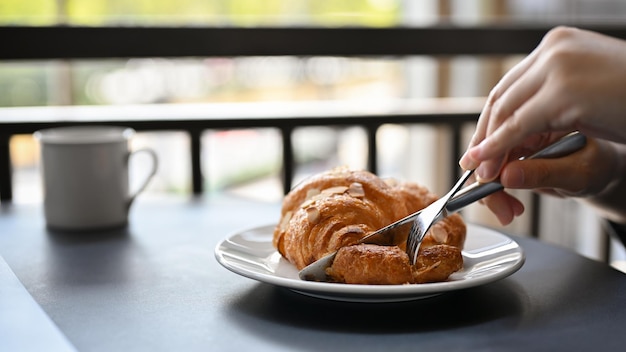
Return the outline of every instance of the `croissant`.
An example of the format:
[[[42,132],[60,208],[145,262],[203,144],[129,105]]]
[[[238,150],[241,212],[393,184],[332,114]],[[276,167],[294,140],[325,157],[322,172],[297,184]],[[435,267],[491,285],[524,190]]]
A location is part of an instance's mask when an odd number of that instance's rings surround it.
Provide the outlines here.
[[[357,284],[396,284],[444,281],[454,272],[462,268],[463,262],[461,251],[465,240],[466,226],[459,214],[452,215],[435,224],[426,235],[418,253],[418,262],[413,266],[404,249],[409,227],[405,226],[387,235],[384,241],[376,245],[354,245],[363,237],[376,230],[423,208],[436,200],[437,196],[424,187],[415,183],[399,182],[392,179],[384,180],[367,171],[344,168],[335,168],[310,177],[292,189],[283,200],[280,219],[274,231],[273,244],[282,256],[295,265],[299,270],[328,254],[340,250],[327,272],[332,281]]]

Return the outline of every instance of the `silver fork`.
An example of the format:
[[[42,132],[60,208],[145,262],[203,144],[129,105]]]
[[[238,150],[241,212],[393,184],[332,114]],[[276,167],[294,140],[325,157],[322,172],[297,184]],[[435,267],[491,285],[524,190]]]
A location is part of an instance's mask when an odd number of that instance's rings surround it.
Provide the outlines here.
[[[448,203],[462,187],[472,174],[473,174],[474,170],[466,170],[449,192],[445,195],[425,208],[416,215],[411,227],[407,240],[406,247],[406,251],[413,266],[416,261],[419,248],[423,240],[425,235],[434,223],[447,216],[446,206]]]

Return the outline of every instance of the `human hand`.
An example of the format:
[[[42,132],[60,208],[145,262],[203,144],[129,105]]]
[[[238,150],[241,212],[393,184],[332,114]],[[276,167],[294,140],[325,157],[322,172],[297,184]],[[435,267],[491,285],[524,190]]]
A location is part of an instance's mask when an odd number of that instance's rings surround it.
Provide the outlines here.
[[[552,140],[574,130],[579,130],[587,135],[626,143],[626,90],[623,85],[626,80],[626,42],[592,32],[570,28],[560,27],[549,32],[533,52],[504,76],[491,92],[479,119],[476,131],[465,154],[459,162],[464,169],[476,169],[477,179],[482,182],[491,181],[499,176],[506,162],[516,159],[510,156],[517,150],[537,150]],[[486,202],[495,202],[504,195],[491,196]]]
[[[621,176],[621,157],[615,144],[604,140],[588,138],[586,146],[582,149],[570,155],[554,159],[529,159],[525,160],[511,159],[506,162],[500,175],[500,182],[506,189],[530,189],[556,196],[578,197],[582,199],[591,199],[611,190]],[[515,217],[523,213],[524,207],[518,199],[506,192],[499,192],[483,199],[483,203],[493,212],[501,223],[505,225],[510,223]]]

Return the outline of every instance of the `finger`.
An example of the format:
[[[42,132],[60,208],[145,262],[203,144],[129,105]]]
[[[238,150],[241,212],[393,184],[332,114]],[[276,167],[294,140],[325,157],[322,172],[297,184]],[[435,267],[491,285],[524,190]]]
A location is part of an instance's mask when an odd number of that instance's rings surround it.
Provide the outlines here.
[[[519,109],[536,94],[540,90],[544,83],[546,75],[545,70],[542,66],[533,66],[528,69],[525,74],[516,81],[512,83],[509,89],[503,93],[501,97],[495,101],[492,107],[491,114],[487,128],[487,135],[491,134],[510,118],[515,115],[515,112]]]
[[[490,182],[496,179],[500,173],[501,169],[504,167],[506,158],[505,155],[494,159],[487,160],[483,162],[477,167],[475,171],[476,179],[480,182],[485,183]]]
[[[530,54],[508,72],[503,77],[493,90],[488,103],[492,106],[490,119],[488,119],[489,126],[483,126],[487,128],[487,135],[496,129],[498,121],[493,121],[500,118],[505,119],[512,115],[525,101],[537,92],[542,85],[545,78],[545,65],[540,63],[544,49],[548,44],[545,37]]]
[[[535,65],[528,68],[524,75],[511,84],[510,88],[495,102],[492,109],[492,113],[487,130],[488,135],[493,134],[504,123],[511,118],[515,118],[515,112],[527,101],[537,94],[542,86],[545,79],[545,73],[542,68]],[[508,152],[518,146],[517,144],[512,144],[509,149],[503,149],[503,153],[496,156],[481,163],[477,170],[477,178],[482,182],[488,182],[497,178],[503,166],[507,156]]]
[[[551,190],[551,193],[561,196],[572,196],[577,197],[598,194],[604,191],[614,180],[614,175],[619,174],[620,160],[614,144],[605,141],[588,138],[585,148],[565,157],[553,159],[530,159],[522,161],[517,160],[508,164],[503,168],[500,181],[504,187],[543,190]]]
[[[482,162],[476,170],[476,177],[479,182],[490,182],[496,179],[500,175],[501,171],[507,163],[525,158],[534,154],[563,137],[564,133],[542,133],[542,134],[533,134],[520,144],[509,151],[502,157]]]
[[[479,144],[468,151],[468,156],[480,163],[486,160],[497,158],[509,150],[521,144],[531,136],[535,134],[559,131],[562,132],[574,131],[574,126],[553,123],[552,120],[558,117],[562,110],[561,105],[558,100],[554,90],[543,86],[540,90],[515,111],[513,115],[507,119],[490,135]]]
[[[514,189],[544,189],[542,188],[562,190],[566,192],[574,194],[583,192],[586,188],[586,179],[573,169],[571,158],[560,158],[558,159],[537,159],[521,161],[515,161],[506,165],[502,171],[500,181],[504,187]]]
[[[523,203],[511,195],[503,191],[493,194],[483,199],[483,203],[487,206],[496,217],[502,225],[508,225],[513,221],[515,217],[521,215],[524,211]]]
[[[506,73],[491,91],[487,105],[492,106],[521,78],[526,75],[529,70],[534,67],[541,50],[541,46],[538,47]]]
[[[491,91],[485,105],[482,110],[478,120],[476,129],[471,139],[466,151],[460,159],[459,164],[463,169],[475,169],[479,163],[468,155],[467,151],[482,142],[489,132],[489,127],[492,123],[494,106],[500,101],[502,96],[506,94],[510,87],[516,83],[533,65],[538,55],[539,47],[505,74],[495,87]],[[500,114],[496,112],[496,118]],[[498,110],[497,105],[495,110]]]
[[[459,161],[459,165],[462,169],[467,170],[471,170],[475,169],[480,164],[468,155],[468,151],[478,144],[483,141],[485,137],[491,111],[492,102],[490,104],[491,96],[490,96],[479,116],[476,128],[468,146],[465,152],[461,157]]]

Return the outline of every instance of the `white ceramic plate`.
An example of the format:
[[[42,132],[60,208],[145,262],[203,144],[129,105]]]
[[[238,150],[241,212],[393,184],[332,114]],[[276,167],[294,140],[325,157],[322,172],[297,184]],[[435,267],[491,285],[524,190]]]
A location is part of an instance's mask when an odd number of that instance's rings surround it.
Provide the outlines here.
[[[482,285],[502,279],[514,273],[523,265],[525,258],[522,248],[513,240],[507,236],[492,229],[469,223],[467,237],[463,252],[464,268],[450,276],[449,281],[435,283],[402,285],[358,285],[304,281],[298,278],[298,270],[278,253],[272,244],[272,236],[275,225],[270,225],[252,228],[235,233],[227,237],[216,246],[215,254],[219,263],[233,272],[258,281],[287,288],[299,293],[319,298],[355,302],[391,302],[413,300],[429,297],[451,291]]]

